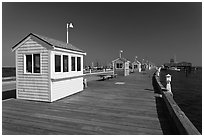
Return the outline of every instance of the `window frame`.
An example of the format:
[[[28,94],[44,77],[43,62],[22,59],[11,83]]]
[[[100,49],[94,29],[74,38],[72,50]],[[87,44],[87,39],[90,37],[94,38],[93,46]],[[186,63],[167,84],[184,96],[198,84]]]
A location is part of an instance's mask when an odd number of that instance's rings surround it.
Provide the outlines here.
[[[41,63],[41,53],[28,53],[29,54],[24,54],[24,74],[37,74],[41,74],[42,69],[41,66],[42,66]],[[40,64],[39,69],[40,69],[39,73],[38,72],[34,72],[34,55],[36,55],[39,54],[40,58],[39,56],[39,66]],[[31,55],[31,72],[27,72],[27,57],[25,56],[30,55]]]
[[[62,62],[62,58],[61,54],[55,54],[54,57],[54,72],[57,73],[61,73],[62,71],[62,64],[63,66]],[[60,61],[59,66],[60,64],[60,71],[56,71],[56,56],[59,56],[60,57]]]
[[[32,54],[33,60],[33,72],[34,74],[38,74],[41,73],[41,57],[40,56],[42,55],[38,54]],[[35,60],[34,55],[39,55],[39,72],[35,72]]]
[[[76,64],[77,64],[77,68],[76,68],[77,71],[81,71],[82,70],[82,65],[81,65],[81,57],[77,57],[77,61]],[[78,59],[80,59],[79,61],[80,61],[78,65]],[[79,67],[79,70],[78,70]],[[78,66],[79,65],[79,66]]]
[[[25,54],[25,65],[23,66],[25,66],[24,70],[25,74],[32,74],[33,70],[33,65],[32,54]],[[27,72],[27,56],[28,56],[31,55],[31,72]]]
[[[64,54],[63,56],[62,54],[62,61],[63,67],[62,65],[63,69],[62,72],[64,73],[69,72],[69,55]],[[64,57],[67,57],[67,71],[64,70],[64,65],[65,67],[64,61]]]
[[[71,56],[71,69],[72,72],[76,71],[76,56]],[[72,63],[73,63],[72,57],[73,59],[74,57],[74,65]],[[74,67],[74,71],[73,69],[73,65]]]
[[[123,69],[123,66],[124,66],[123,63],[116,63],[116,69]],[[118,68],[117,64],[121,64],[123,65],[121,65],[122,67],[120,67],[120,65],[119,66]]]

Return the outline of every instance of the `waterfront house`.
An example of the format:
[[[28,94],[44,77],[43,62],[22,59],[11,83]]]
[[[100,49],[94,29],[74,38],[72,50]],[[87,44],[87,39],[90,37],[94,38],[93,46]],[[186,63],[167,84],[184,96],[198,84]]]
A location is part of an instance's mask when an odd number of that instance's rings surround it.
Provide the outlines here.
[[[133,63],[132,61],[132,68],[134,72],[141,72],[141,62],[137,60],[137,59],[136,57]]]
[[[23,99],[41,101],[51,102],[73,94],[83,90],[83,57],[86,53],[72,45],[73,44],[63,42],[46,37],[31,33],[22,40],[13,47],[12,46],[12,51],[15,51],[16,63],[16,97],[19,99]]]
[[[113,70],[114,74],[117,74],[119,76],[125,76],[129,75],[130,71],[129,64],[131,62],[126,59],[121,57],[118,58],[112,61],[113,65]]]

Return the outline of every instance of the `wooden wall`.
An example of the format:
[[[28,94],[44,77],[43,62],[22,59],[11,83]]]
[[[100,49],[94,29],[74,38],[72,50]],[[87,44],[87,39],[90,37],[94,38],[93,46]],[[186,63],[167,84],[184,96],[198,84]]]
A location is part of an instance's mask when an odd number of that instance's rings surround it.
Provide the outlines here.
[[[50,54],[50,75],[51,79],[50,83],[51,97],[51,102],[78,92],[83,90],[83,55],[64,51],[51,51]],[[61,55],[61,72],[55,72],[55,55]],[[68,72],[63,72],[63,61],[62,56],[64,55],[68,55]],[[75,57],[75,62],[76,62],[75,66],[76,70],[74,71],[71,70],[71,58],[72,56]],[[81,71],[77,71],[77,57],[81,57]]]
[[[129,70],[130,72],[129,66],[129,62],[125,62],[125,75],[124,73],[125,76],[129,75]]]
[[[132,64],[132,68],[136,73],[136,71],[141,72],[141,64],[136,62],[133,62]],[[137,68],[134,68],[134,65],[137,65]]]
[[[65,79],[57,81],[52,81],[51,84],[51,102],[52,102],[65,97],[70,95],[74,94],[83,90],[83,77],[78,77],[80,78]]]
[[[124,76],[125,72],[124,73],[125,69],[124,70],[125,66],[125,63],[122,61],[118,59],[119,60],[114,61],[114,66],[113,71],[114,69],[114,74],[117,74],[119,76]],[[119,63],[123,63],[123,68],[116,68],[116,64]]]
[[[48,78],[49,80],[48,67],[48,50],[42,46],[35,40],[35,41],[30,38],[21,46],[16,50],[16,61],[17,75],[16,73],[17,86],[16,88],[17,98],[22,99],[36,100],[43,101],[49,101],[49,97],[50,98],[48,93],[49,91],[49,83]],[[29,54],[31,53],[40,53],[41,55],[40,59],[41,63],[41,73],[39,74],[25,74],[24,71],[24,58],[25,54]]]

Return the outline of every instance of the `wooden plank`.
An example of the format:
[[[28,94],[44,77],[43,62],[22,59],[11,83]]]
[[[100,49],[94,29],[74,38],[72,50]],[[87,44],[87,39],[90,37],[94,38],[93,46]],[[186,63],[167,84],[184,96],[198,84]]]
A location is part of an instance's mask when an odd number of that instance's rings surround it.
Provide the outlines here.
[[[26,83],[20,82],[22,83],[18,82],[19,87],[21,87],[27,89],[34,89],[47,90],[48,89],[48,85],[46,82],[46,84],[32,83]]]
[[[124,131],[118,130],[117,131],[117,132],[112,130],[112,128],[110,128],[95,126],[86,124],[82,124],[70,122],[58,121],[59,120],[46,119],[40,118],[41,120],[36,121],[36,119],[33,119],[31,122],[30,119],[26,120],[22,120],[23,122],[32,124],[32,128],[37,128],[41,130],[45,131],[44,134],[53,134],[53,130],[54,132],[58,132],[58,134],[66,134],[70,135],[75,134],[80,135],[80,134],[84,135],[89,134],[116,134],[114,133],[121,134],[125,134],[129,133]],[[34,129],[32,129],[27,129],[27,132],[31,132],[29,131]],[[39,134],[34,132],[29,134]],[[52,122],[51,126],[50,126],[50,122]],[[27,127],[30,127],[30,125],[27,125]],[[21,126],[25,126],[24,125],[20,125],[21,128]],[[44,130],[46,129],[49,130],[49,131]],[[24,118],[27,119],[27,118],[28,117]],[[19,125],[17,125],[18,127],[19,127]],[[43,122],[38,122],[41,121]],[[33,125],[34,122],[34,126]],[[48,124],[49,126],[47,126]]]
[[[145,109],[137,108],[136,110],[134,109],[129,109],[125,107],[124,108],[120,107],[109,106],[105,105],[99,105],[91,104],[89,105],[85,103],[82,104],[84,105],[73,103],[74,102],[65,103],[67,104],[58,102],[52,104],[52,105],[47,104],[43,104],[43,105],[37,103],[33,104],[34,103],[29,101],[23,102],[22,99],[19,103],[19,101],[15,101],[15,104],[17,104],[17,106],[20,106],[27,109],[26,107],[36,107],[37,104],[40,107],[44,107],[41,109],[48,109],[53,107],[54,110],[57,110],[58,108],[64,110],[68,110],[73,109],[75,110],[96,111],[100,113],[106,112],[107,113],[119,114],[120,116],[120,114],[125,116],[126,115],[138,115],[138,113],[142,115],[148,114],[146,115],[152,115],[156,117],[157,115],[157,111],[156,113],[154,109],[151,112],[149,109]],[[6,106],[9,106],[11,104],[6,104]],[[25,105],[26,104],[28,105]]]
[[[25,81],[29,80],[27,81],[32,80],[38,81],[41,80],[42,81],[43,80],[47,80],[48,78],[47,74],[42,75],[38,74],[40,75],[36,74],[36,75],[29,74],[25,75],[23,74],[19,74],[18,77],[18,79],[26,80],[25,79],[27,80]]]
[[[52,103],[48,103],[14,99],[7,101],[3,101],[2,106],[2,115],[3,123],[8,124],[2,128],[8,131],[18,132],[12,128],[23,126],[23,131],[18,128],[19,132],[30,132],[27,134],[34,134],[39,128],[39,133],[45,129],[44,135],[50,133],[56,134],[104,134],[109,135],[113,134],[118,135],[127,134],[125,135],[134,134],[163,134],[164,130],[168,130],[169,128],[161,127],[160,122],[169,122],[163,117],[159,119],[157,107],[161,107],[155,103],[154,91],[151,91],[151,82],[148,82],[148,76],[141,76],[136,77],[131,75],[123,78],[120,77],[106,81],[94,81],[88,83],[88,87],[84,91]],[[126,85],[115,85],[115,81],[124,81]],[[16,125],[11,126],[12,122]],[[31,131],[33,127],[35,131]]]
[[[28,132],[34,128],[34,129],[36,128],[44,131],[45,133],[43,134],[51,134],[57,132],[57,134],[86,134],[88,133],[82,130],[79,130],[80,125],[75,124],[70,122],[71,123],[66,123],[62,121],[58,121],[49,119],[46,119],[34,117],[24,114],[21,115],[12,113],[8,113],[4,121],[6,123],[11,123],[11,122],[15,124],[19,127],[24,127],[25,125],[30,128],[33,128],[31,129],[27,129],[27,132]],[[89,133],[93,134],[97,134],[95,133],[90,131]],[[31,134],[39,134],[38,132],[36,133],[35,132]],[[25,133],[24,129],[22,129]],[[20,118],[25,117],[22,119]],[[52,124],[49,123],[51,122]],[[21,132],[21,128],[20,129]],[[10,120],[7,120],[8,119]]]
[[[38,98],[44,97],[48,97],[48,93],[43,93],[39,92],[35,93],[37,92],[19,92],[18,90],[19,96],[26,96],[30,97],[28,96],[35,97],[40,97]]]
[[[45,109],[41,109],[43,112],[43,114],[47,114],[52,115],[65,117],[70,116],[72,116],[72,118],[81,119],[85,119],[94,121],[98,121],[108,123],[125,125],[132,126],[143,127],[153,129],[160,129],[159,125],[157,125],[158,122],[156,117],[139,116],[129,115],[121,115],[110,113],[104,113],[91,111],[73,110],[67,110],[51,108],[49,109],[43,108]],[[40,109],[36,109],[28,110],[30,108],[26,108],[25,107],[26,111],[23,112],[26,113],[32,114],[39,110]],[[15,112],[18,113],[22,113],[23,110],[18,108],[15,108]],[[150,126],[152,125],[145,124],[143,123],[148,122],[148,124],[150,120],[153,125],[154,123],[154,127]],[[10,108],[7,108],[7,112],[9,109]],[[36,107],[31,107],[34,108]],[[85,116],[87,117],[84,117]],[[135,120],[136,119],[138,120]],[[141,119],[143,120],[140,120]]]
[[[130,125],[124,125],[116,123],[105,122],[102,120],[91,120],[84,117],[86,119],[81,118],[77,118],[71,117],[72,118],[62,116],[60,113],[55,113],[58,115],[53,115],[46,113],[48,114],[42,114],[44,113],[38,114],[36,113],[32,119],[40,118],[58,121],[61,123],[62,122],[67,122],[67,124],[76,123],[86,125],[90,125],[102,127],[110,128],[116,133],[114,130],[117,130],[118,133],[122,128],[123,131],[127,131],[132,132],[139,131],[137,132],[144,130],[149,132],[156,131],[158,133],[160,130],[144,128],[138,127],[134,127]],[[25,113],[18,111],[20,112],[13,111],[16,113],[13,115],[24,115],[24,119],[26,117]]]
[[[48,97],[42,97],[28,96],[18,95],[18,99],[32,100],[35,101],[47,101],[48,103],[49,99]]]
[[[58,113],[60,113],[59,109],[57,112]],[[63,108],[62,111],[65,111],[67,109],[64,110]],[[47,109],[45,108],[43,109],[41,110],[43,110]],[[56,112],[56,108],[52,108],[55,109]],[[110,120],[112,119],[108,119],[108,121]],[[110,117],[109,114],[108,117]],[[36,107],[31,107],[34,108]],[[34,112],[36,111],[35,109]],[[49,114],[51,113],[50,111]],[[80,114],[82,113],[81,111]],[[97,116],[100,117],[102,116]],[[67,113],[66,115],[68,115]],[[75,115],[74,113],[73,115]],[[57,108],[58,108],[58,107],[57,106]],[[29,108],[28,107],[28,109],[29,109]],[[27,110],[27,109],[26,108],[26,110]],[[51,108],[51,110],[52,110],[52,109]],[[75,110],[74,109],[74,111],[75,111]],[[100,113],[100,112],[99,111],[99,113]],[[132,120],[131,119],[131,121],[132,121]]]
[[[25,81],[21,82],[21,81],[17,83],[22,84],[33,84],[46,85],[47,86],[48,85],[48,81],[47,80],[45,81],[34,81],[28,80],[30,81]]]

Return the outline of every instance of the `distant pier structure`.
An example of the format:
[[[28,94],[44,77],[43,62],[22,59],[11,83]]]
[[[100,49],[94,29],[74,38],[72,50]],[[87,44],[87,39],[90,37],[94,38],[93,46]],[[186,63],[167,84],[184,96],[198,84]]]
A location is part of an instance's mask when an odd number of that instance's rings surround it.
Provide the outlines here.
[[[171,58],[169,63],[166,63],[164,64],[164,68],[168,69],[175,68],[182,70],[189,71],[191,71],[192,67],[192,63],[183,61],[181,62],[176,62],[173,58],[172,60]]]
[[[119,76],[125,76],[129,75],[130,71],[129,64],[130,66],[130,61],[129,61],[126,59],[122,57],[122,55],[123,51],[121,49],[120,52],[119,58],[116,59],[112,61],[113,65],[113,70],[114,74],[117,74]]]

